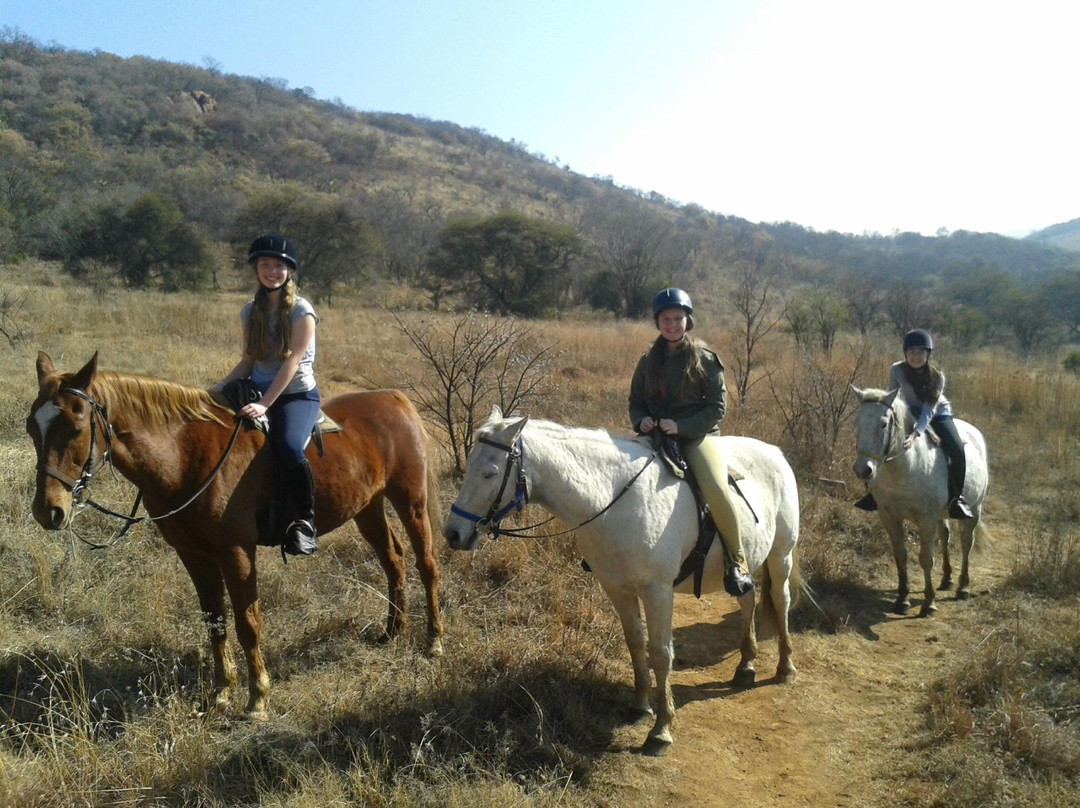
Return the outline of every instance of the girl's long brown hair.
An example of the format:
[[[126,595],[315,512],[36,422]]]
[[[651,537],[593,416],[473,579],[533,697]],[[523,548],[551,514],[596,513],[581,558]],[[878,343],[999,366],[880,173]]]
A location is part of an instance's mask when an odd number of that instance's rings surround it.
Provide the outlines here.
[[[932,405],[936,403],[943,390],[943,375],[938,367],[928,360],[921,368],[915,369],[905,361],[902,368],[905,379],[910,385],[920,401]]]
[[[677,391],[665,391],[665,376],[664,369],[668,356],[667,341],[662,336],[658,336],[650,348],[646,362],[645,375],[646,394],[651,398],[675,397]],[[682,388],[688,383],[697,383],[705,378],[705,371],[702,365],[698,348],[702,343],[686,334],[676,348],[677,352],[690,351],[690,360],[687,364],[686,373],[681,383]]]
[[[264,360],[272,356],[282,360],[291,355],[291,312],[296,300],[296,287],[291,274],[283,289],[281,304],[273,315],[277,320],[277,337],[275,346],[270,344],[268,327],[270,318],[268,290],[260,284],[254,298],[254,303],[245,333],[245,352],[255,360]]]

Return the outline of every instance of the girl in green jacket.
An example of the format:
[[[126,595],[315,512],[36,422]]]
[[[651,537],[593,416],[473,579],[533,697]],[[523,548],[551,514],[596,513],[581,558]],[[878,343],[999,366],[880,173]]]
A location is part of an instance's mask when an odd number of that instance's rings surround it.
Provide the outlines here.
[[[640,434],[658,433],[676,439],[707,504],[730,559],[724,581],[726,592],[737,597],[753,590],[753,581],[748,572],[742,545],[739,519],[728,487],[726,463],[719,445],[719,424],[725,415],[726,397],[722,363],[704,343],[687,335],[693,327],[692,302],[685,291],[668,287],[657,294],[653,302],[654,321],[661,334],[638,362],[632,379],[629,400],[629,416],[634,429]]]

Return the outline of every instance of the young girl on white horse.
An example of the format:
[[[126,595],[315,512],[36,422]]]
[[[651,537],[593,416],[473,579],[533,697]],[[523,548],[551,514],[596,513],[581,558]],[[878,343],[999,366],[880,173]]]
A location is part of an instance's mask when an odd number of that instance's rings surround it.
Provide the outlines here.
[[[887,391],[899,389],[901,398],[917,418],[915,428],[904,440],[903,449],[909,449],[915,440],[922,436],[928,426],[932,426],[946,455],[948,484],[949,517],[953,519],[970,519],[975,518],[962,492],[966,475],[966,462],[964,446],[954,425],[951,404],[944,394],[946,378],[938,366],[930,361],[933,342],[930,333],[923,329],[913,329],[904,336],[902,345],[905,358],[891,365],[886,386]],[[876,510],[878,506],[870,492],[854,504],[867,512]]]
[[[704,343],[687,335],[694,325],[692,303],[688,294],[679,288],[665,288],[653,300],[653,317],[660,334],[640,359],[633,375],[629,397],[629,416],[634,430],[641,434],[659,433],[675,438],[707,504],[730,560],[724,578],[725,591],[737,597],[754,590],[753,580],[747,570],[739,520],[727,483],[727,466],[719,444],[719,424],[725,415],[726,399],[722,362]]]

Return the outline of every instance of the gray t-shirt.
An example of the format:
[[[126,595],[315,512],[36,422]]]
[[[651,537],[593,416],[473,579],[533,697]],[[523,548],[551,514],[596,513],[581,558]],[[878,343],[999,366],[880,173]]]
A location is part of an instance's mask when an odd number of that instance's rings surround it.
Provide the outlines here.
[[[936,402],[924,402],[920,401],[913,388],[906,380],[903,369],[905,362],[901,360],[890,366],[887,384],[887,392],[899,388],[901,397],[910,409],[919,410],[915,431],[922,433],[933,418],[953,415],[951,404],[944,394],[945,384],[945,376],[942,371],[942,392]]]
[[[283,391],[282,395],[304,392],[315,388],[314,365],[316,350],[316,339],[313,333],[293,378]],[[253,382],[260,390],[265,391],[273,381],[284,361],[275,357],[255,361],[251,376]],[[311,315],[317,324],[319,320],[311,304],[305,298],[297,297],[291,312],[290,322],[295,324],[300,318]],[[246,329],[255,301],[249,301],[242,309],[240,315],[241,322]],[[270,337],[272,345],[276,335],[276,320],[270,323]]]

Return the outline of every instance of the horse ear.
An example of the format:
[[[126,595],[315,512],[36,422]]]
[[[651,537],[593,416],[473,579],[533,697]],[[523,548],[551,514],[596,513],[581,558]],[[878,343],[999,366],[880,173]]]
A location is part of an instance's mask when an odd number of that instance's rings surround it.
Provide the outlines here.
[[[72,380],[72,385],[78,389],[88,390],[96,372],[98,353],[95,351],[94,355],[80,371],[75,376]]]
[[[896,388],[882,399],[881,403],[888,407],[892,406],[896,398],[899,393],[899,388]]]
[[[498,404],[494,404],[488,417],[488,421],[502,420],[503,415],[502,410]]]
[[[506,440],[508,443],[513,441],[518,437],[529,420],[529,416],[525,416],[510,426],[507,431]]]
[[[45,353],[39,350],[36,365],[37,378],[40,387],[44,379],[55,372],[51,358]]]
[[[860,389],[853,385],[849,385],[851,390],[857,399],[861,402],[864,398],[864,391]]]

